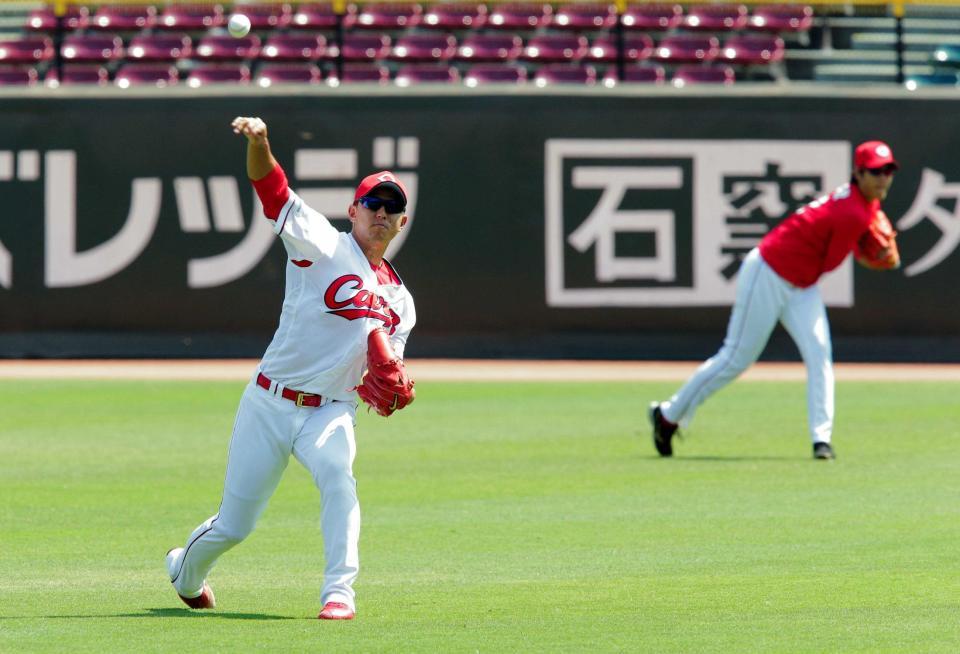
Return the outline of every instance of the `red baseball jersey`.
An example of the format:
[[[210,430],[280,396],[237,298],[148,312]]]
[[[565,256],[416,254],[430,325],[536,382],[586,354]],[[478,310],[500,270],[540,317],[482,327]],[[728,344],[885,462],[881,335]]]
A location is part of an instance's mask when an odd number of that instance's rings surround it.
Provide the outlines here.
[[[881,208],[879,200],[868,201],[855,185],[845,184],[828,196],[824,196],[805,206],[784,220],[766,235],[759,245],[760,253],[764,260],[776,273],[795,286],[808,287],[816,283],[821,275],[838,267],[850,253],[856,249],[858,241]]]

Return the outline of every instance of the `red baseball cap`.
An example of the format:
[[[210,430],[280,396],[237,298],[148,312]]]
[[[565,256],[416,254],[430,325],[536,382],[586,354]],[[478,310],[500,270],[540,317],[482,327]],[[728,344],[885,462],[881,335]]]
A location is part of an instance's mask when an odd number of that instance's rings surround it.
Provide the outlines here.
[[[383,186],[389,188],[400,195],[405,207],[409,198],[406,189],[400,180],[391,171],[383,171],[366,176],[361,182],[355,192],[354,203],[362,197],[369,194],[376,188]]]
[[[899,164],[894,158],[891,148],[885,143],[881,141],[868,141],[857,146],[854,155],[854,164],[855,168],[865,168],[870,169],[881,168],[888,165],[892,165],[895,169],[899,169]]]

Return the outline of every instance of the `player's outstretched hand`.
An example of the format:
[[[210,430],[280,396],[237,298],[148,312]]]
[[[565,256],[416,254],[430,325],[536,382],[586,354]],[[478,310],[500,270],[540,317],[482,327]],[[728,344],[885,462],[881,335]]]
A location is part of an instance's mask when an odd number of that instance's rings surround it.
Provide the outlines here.
[[[255,145],[264,145],[267,140],[267,127],[265,122],[258,117],[237,117],[232,121],[231,126],[235,134],[241,134],[247,137],[249,143]]]

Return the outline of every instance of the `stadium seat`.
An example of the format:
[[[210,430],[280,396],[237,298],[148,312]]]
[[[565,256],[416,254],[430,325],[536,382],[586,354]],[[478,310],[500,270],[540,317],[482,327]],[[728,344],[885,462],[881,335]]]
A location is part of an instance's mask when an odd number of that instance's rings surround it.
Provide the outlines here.
[[[157,12],[156,7],[149,5],[103,5],[98,8],[95,14],[88,20],[88,28],[92,30],[119,32],[140,30],[153,28],[157,19]]]
[[[719,32],[736,31],[742,29],[748,22],[748,11],[746,5],[734,4],[716,4],[714,5],[696,5],[688,8],[682,24],[685,29],[699,31]]]
[[[624,39],[624,61],[638,61],[648,59],[652,55],[654,47],[653,39],[648,34],[625,34]],[[592,62],[599,63],[609,63],[616,62],[618,58],[618,45],[616,36],[608,35],[599,38],[590,45],[586,59]]]
[[[27,31],[44,32],[54,32],[57,28],[57,18],[51,5],[43,8],[34,9],[30,12],[24,27]],[[89,10],[86,6],[70,4],[67,8],[63,23],[63,29],[70,31],[87,28],[89,18]]]
[[[563,30],[593,31],[610,29],[616,25],[617,19],[616,4],[605,4],[593,3],[589,4],[573,3],[573,4],[560,4],[549,20],[549,24],[551,28]]]
[[[421,28],[453,30],[478,29],[484,26],[488,17],[488,11],[486,5],[475,3],[456,4],[441,3],[431,6],[426,10],[420,23]]]
[[[378,60],[386,58],[389,54],[392,41],[390,37],[384,34],[345,33],[343,37],[341,52],[343,60],[353,62]],[[327,58],[333,58],[337,57],[336,46],[327,49]]]
[[[336,13],[331,3],[301,4],[293,14],[289,23],[289,28],[313,30],[331,30],[336,28],[340,19]],[[352,19],[356,12],[356,6],[348,3],[344,16],[345,20]]]
[[[813,24],[814,11],[812,7],[801,5],[788,5],[767,5],[755,7],[748,21],[747,25],[750,29],[777,33],[792,32],[808,32]]]
[[[512,64],[477,64],[470,67],[464,76],[465,86],[472,87],[488,84],[521,84],[526,82],[528,76],[525,68]]]
[[[389,70],[385,66],[374,64],[344,64],[340,73],[335,68],[327,76],[326,83],[331,86],[338,86],[342,84],[365,83],[374,83],[382,85],[388,84],[390,80]]]
[[[214,27],[222,27],[226,22],[223,6],[219,4],[187,5],[182,4],[173,4],[165,6],[156,23],[156,29],[187,31],[202,31]]]
[[[391,60],[414,62],[446,62],[453,58],[457,51],[457,42],[453,36],[434,33],[421,33],[402,36],[396,40],[389,56]]]
[[[55,87],[66,85],[88,85],[105,86],[109,84],[109,71],[104,67],[99,65],[79,64],[63,65],[59,74],[53,66],[49,69],[45,78],[45,82],[48,86]]]
[[[522,59],[532,62],[556,63],[563,62],[578,62],[588,53],[588,42],[585,36],[569,34],[545,34],[532,37],[523,50]]]
[[[193,55],[191,38],[185,34],[179,33],[158,33],[156,34],[139,34],[132,37],[127,47],[126,54],[128,61],[157,62],[169,62],[189,58]]]
[[[597,77],[596,69],[591,65],[568,64],[548,64],[539,68],[534,75],[534,84],[540,87],[557,84],[568,84],[595,85]]]
[[[278,33],[270,36],[260,51],[259,57],[264,60],[273,61],[313,61],[325,56],[327,39],[321,34],[293,33]]]
[[[937,68],[946,69],[956,69],[960,68],[960,46],[946,45],[940,45],[933,50],[930,54],[929,63]]]
[[[238,38],[228,35],[208,35],[201,38],[194,49],[194,58],[203,61],[239,61],[256,58],[259,54],[261,42],[259,37],[251,33],[246,36]]]
[[[119,68],[115,76],[114,85],[120,88],[128,88],[136,86],[146,86],[165,87],[179,84],[179,74],[177,68],[171,64],[153,63],[126,63]]]
[[[523,53],[523,43],[521,37],[514,35],[480,34],[466,36],[460,44],[456,56],[457,60],[484,62],[503,62],[515,60]]]
[[[245,65],[240,64],[214,65],[200,65],[190,71],[186,80],[186,84],[193,88],[210,85],[225,84],[231,84],[248,85],[251,79],[250,69]]]
[[[719,58],[725,62],[731,64],[754,65],[769,64],[782,61],[784,57],[785,47],[783,39],[772,35],[742,35],[729,38],[724,44]]]
[[[97,34],[81,34],[76,33],[65,36],[60,51],[64,61],[80,63],[107,63],[122,58],[124,54],[122,39],[117,35]]]
[[[36,85],[39,79],[38,71],[32,67],[13,66],[15,67],[2,66],[0,69],[0,86],[32,86]]]
[[[938,72],[929,74],[915,74],[907,76],[904,81],[904,86],[908,91],[913,91],[923,87],[957,87],[960,83],[957,72]]]
[[[389,3],[383,4],[375,3],[365,5],[354,14],[345,15],[343,24],[344,28],[358,28],[388,30],[398,30],[417,26],[420,22],[423,10],[421,5],[414,3]]]
[[[524,31],[535,30],[547,24],[553,12],[552,6],[548,4],[534,4],[521,3],[513,4],[494,5],[487,22],[487,27],[500,30],[509,30]]]
[[[233,4],[231,13],[247,15],[251,22],[251,30],[256,31],[261,31],[286,28],[291,21],[293,15],[291,5],[286,3],[270,4]]]
[[[264,88],[278,84],[320,84],[323,79],[322,71],[315,63],[281,63],[279,64],[264,64],[258,68],[255,79],[255,84]]]
[[[667,4],[650,3],[646,4],[633,4],[627,6],[621,18],[624,28],[629,30],[646,31],[664,31],[671,30],[679,26],[683,19],[683,10],[680,4]]]
[[[719,55],[719,41],[715,36],[684,35],[677,35],[664,37],[654,50],[653,58],[664,62],[671,63],[704,62],[711,61]]]
[[[460,78],[458,70],[452,66],[429,64],[408,64],[399,69],[394,80],[395,84],[402,87],[423,84],[439,84],[459,82]]]
[[[673,75],[672,84],[676,87],[681,87],[698,84],[717,84],[730,85],[735,82],[735,72],[728,66],[708,66],[687,65],[676,68]]]
[[[25,38],[0,41],[0,64],[32,64],[52,60],[54,56],[53,40],[47,36],[29,36]]]
[[[607,69],[603,79],[603,85],[609,88],[622,84],[664,84],[666,80],[666,73],[664,67],[659,65],[654,65],[645,64],[641,65],[629,65],[624,67],[623,78],[619,79],[616,67],[611,67]]]

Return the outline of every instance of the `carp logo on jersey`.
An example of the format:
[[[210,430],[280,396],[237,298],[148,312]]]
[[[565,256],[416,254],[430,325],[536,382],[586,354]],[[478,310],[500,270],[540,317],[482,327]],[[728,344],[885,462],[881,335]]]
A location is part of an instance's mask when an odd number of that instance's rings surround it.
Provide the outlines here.
[[[381,321],[392,335],[401,321],[399,316],[382,297],[363,288],[363,281],[360,276],[353,274],[346,274],[333,281],[324,294],[324,301],[331,310],[327,312],[351,320],[368,317]],[[345,288],[344,294],[349,296],[342,299],[337,299]]]

